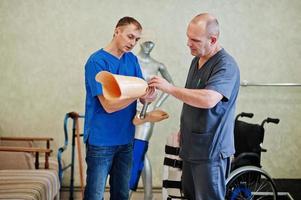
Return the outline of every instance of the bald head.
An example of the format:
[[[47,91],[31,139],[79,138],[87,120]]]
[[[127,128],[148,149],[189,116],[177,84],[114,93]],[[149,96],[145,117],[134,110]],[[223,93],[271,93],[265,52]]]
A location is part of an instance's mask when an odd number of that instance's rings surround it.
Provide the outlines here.
[[[212,15],[207,13],[203,13],[205,14],[200,14],[194,17],[189,24],[187,30],[187,45],[190,49],[192,55],[202,57],[205,59],[207,59],[215,53],[221,48],[218,42],[219,32],[219,27],[217,19]]]
[[[190,23],[196,24],[197,25],[204,30],[205,30],[208,35],[208,37],[215,36],[217,39],[219,36],[219,24],[216,18],[212,15],[208,13],[203,13],[196,16],[192,19]]]

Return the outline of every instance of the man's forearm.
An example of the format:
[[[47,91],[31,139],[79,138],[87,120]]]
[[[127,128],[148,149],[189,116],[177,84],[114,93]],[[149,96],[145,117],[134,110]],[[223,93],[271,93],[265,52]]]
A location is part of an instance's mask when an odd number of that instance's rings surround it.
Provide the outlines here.
[[[98,96],[99,99],[103,107],[106,111],[106,112],[111,113],[121,110],[125,108],[136,100],[138,99],[134,98],[126,99],[108,100],[106,99],[102,96]]]
[[[200,89],[193,89],[181,88],[173,86],[169,92],[171,95],[187,104],[195,107],[208,109],[213,107],[222,99],[222,95],[212,90]]]

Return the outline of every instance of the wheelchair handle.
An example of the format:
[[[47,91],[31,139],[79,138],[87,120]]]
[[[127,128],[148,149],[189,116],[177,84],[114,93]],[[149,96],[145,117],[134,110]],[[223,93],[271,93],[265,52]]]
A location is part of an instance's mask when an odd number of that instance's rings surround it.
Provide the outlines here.
[[[267,123],[272,123],[277,124],[281,121],[277,118],[271,118],[269,117],[264,120],[263,121],[261,125],[263,127],[264,124]]]
[[[242,117],[246,117],[251,118],[255,115],[252,113],[247,113],[243,112],[239,115]]]
[[[267,118],[267,123],[271,122],[272,123],[278,124],[280,121],[278,118]]]
[[[236,120],[240,117],[246,117],[251,118],[255,115],[252,113],[247,113],[243,112],[239,114],[238,114],[235,119]]]

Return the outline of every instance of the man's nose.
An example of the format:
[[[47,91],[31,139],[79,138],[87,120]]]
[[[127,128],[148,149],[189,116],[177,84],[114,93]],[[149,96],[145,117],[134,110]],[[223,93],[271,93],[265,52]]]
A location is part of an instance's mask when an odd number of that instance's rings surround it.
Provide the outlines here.
[[[136,42],[136,40],[134,38],[133,41],[132,39],[130,43],[132,47],[135,46]]]

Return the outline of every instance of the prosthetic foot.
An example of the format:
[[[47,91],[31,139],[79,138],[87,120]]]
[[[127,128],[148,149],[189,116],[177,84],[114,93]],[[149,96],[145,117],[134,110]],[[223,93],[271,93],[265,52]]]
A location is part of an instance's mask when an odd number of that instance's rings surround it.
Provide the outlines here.
[[[158,109],[156,110],[154,110],[145,114],[145,117],[143,119],[139,118],[139,114],[136,115],[133,120],[133,124],[137,126],[138,125],[148,122],[158,122],[168,118],[169,117],[168,113],[165,112],[165,111]]]

